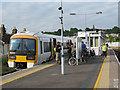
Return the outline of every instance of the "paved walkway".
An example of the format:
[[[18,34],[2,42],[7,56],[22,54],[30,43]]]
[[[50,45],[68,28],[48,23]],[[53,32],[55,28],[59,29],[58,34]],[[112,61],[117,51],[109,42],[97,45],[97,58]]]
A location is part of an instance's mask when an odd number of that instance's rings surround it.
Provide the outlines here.
[[[120,90],[120,82],[119,84],[120,76],[120,72],[119,74],[120,70],[119,67],[120,69],[120,67],[116,59],[112,49],[109,49],[107,58],[106,58],[103,69],[100,80],[98,86],[98,88],[119,88]]]
[[[100,56],[94,56],[96,57],[91,57],[87,63],[79,63],[79,65],[73,66],[67,65],[67,62],[65,66],[66,70],[65,68],[66,73],[65,75],[61,75],[61,68],[59,64],[58,66],[58,64],[48,68],[39,71],[23,77],[21,78],[16,79],[18,80],[14,80],[11,82],[7,83],[3,85],[3,88],[93,88],[95,83],[101,67],[103,62],[103,58]],[[11,78],[16,77],[13,75],[11,75]],[[4,80],[5,76],[3,79],[4,82],[5,78]]]
[[[61,69],[60,65],[56,64],[58,65],[54,64],[54,65],[49,62],[49,63],[37,66],[34,68],[29,69],[25,70],[22,72],[17,73],[18,76],[16,77],[15,73],[4,77],[2,77],[4,82],[3,87],[4,88],[94,88],[95,86],[95,84],[97,87],[98,88],[118,88],[120,87],[119,82],[120,78],[120,74],[118,62],[117,62],[113,52],[111,49],[108,51],[108,55],[106,59],[104,61],[104,58],[100,56],[90,57],[87,63],[79,63],[79,65],[73,66],[71,66],[66,63],[65,68],[66,75],[61,75]],[[47,67],[49,67],[45,69],[41,69],[41,67],[43,68]],[[23,75],[22,73],[26,73],[28,74]],[[11,81],[8,79],[12,78],[12,80]],[[97,86],[96,83],[96,82],[97,80],[98,82]],[[6,81],[8,80],[9,82]],[[51,64],[51,68],[50,66]],[[22,77],[21,75],[22,74]],[[18,79],[15,79],[16,78]],[[8,83],[5,83],[6,82]]]

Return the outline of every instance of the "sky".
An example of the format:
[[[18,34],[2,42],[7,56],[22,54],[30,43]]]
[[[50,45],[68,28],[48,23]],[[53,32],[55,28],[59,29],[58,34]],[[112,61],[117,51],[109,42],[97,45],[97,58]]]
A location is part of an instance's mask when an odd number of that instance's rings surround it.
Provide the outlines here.
[[[11,2],[8,0],[2,0],[2,2],[0,2],[0,24],[4,24],[6,28],[7,33],[11,33],[12,30],[14,26],[18,29],[19,32],[23,31],[23,28],[25,28],[29,31],[37,33],[36,32],[46,31],[49,32],[56,31],[61,28],[60,19],[59,20],[60,14],[60,10],[59,12],[58,7],[60,7],[60,2],[56,1],[51,2],[47,0],[44,1],[44,2],[36,0],[34,1],[30,0],[28,3],[28,1],[24,2],[25,0],[22,2],[18,0],[17,2],[14,0],[11,1]],[[71,28],[85,29],[87,27],[92,28],[94,24],[96,28],[104,29],[113,28],[114,26],[118,26],[118,1],[116,0],[111,0],[104,2],[102,2],[99,0],[96,2],[93,0],[89,2],[85,2],[74,0],[76,1],[71,0],[67,1],[63,0],[63,10],[64,12],[63,17],[64,15],[63,22],[64,28],[65,30],[69,30]],[[85,15],[76,15],[72,16],[68,14],[71,12],[76,12],[76,14],[89,14],[87,15],[86,16],[86,26],[85,23]],[[103,12],[101,13],[103,14],[94,14],[99,11]]]

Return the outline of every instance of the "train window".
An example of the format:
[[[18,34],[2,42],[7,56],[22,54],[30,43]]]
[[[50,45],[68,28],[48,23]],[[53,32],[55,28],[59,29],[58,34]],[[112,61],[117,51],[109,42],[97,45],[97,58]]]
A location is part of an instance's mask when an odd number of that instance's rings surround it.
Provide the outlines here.
[[[23,50],[26,50],[35,51],[35,40],[33,39],[23,39]]]
[[[76,41],[73,45],[74,48],[76,48]]]
[[[95,47],[98,47],[98,37],[95,37]]]
[[[85,39],[85,37],[80,37],[83,39]]]
[[[50,52],[50,42],[44,42],[44,52]]]
[[[22,48],[22,39],[12,39],[11,42],[10,46],[10,50],[21,50]]]
[[[93,47],[93,37],[90,37],[90,46]]]
[[[51,43],[52,45],[52,41],[51,38],[49,43],[50,47],[50,52],[52,49],[51,47],[52,47]]]
[[[40,51],[41,49],[40,54],[42,54],[42,41],[40,41]]]

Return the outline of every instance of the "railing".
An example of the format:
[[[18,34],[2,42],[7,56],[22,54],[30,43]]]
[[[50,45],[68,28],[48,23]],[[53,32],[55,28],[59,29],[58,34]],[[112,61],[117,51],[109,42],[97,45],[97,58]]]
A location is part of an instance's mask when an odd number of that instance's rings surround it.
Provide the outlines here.
[[[5,45],[0,45],[0,56],[4,54],[4,55],[7,54],[8,54],[9,46],[9,44],[3,44]]]

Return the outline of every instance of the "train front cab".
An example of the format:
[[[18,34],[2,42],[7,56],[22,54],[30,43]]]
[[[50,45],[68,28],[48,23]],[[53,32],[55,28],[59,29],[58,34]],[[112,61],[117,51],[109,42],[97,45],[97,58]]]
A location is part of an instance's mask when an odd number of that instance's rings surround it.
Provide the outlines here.
[[[10,42],[9,50],[8,59],[8,66],[10,67],[14,67],[23,66],[29,68],[33,67],[33,65],[37,62],[38,56],[38,39],[36,37],[28,35],[15,35],[11,37]]]

